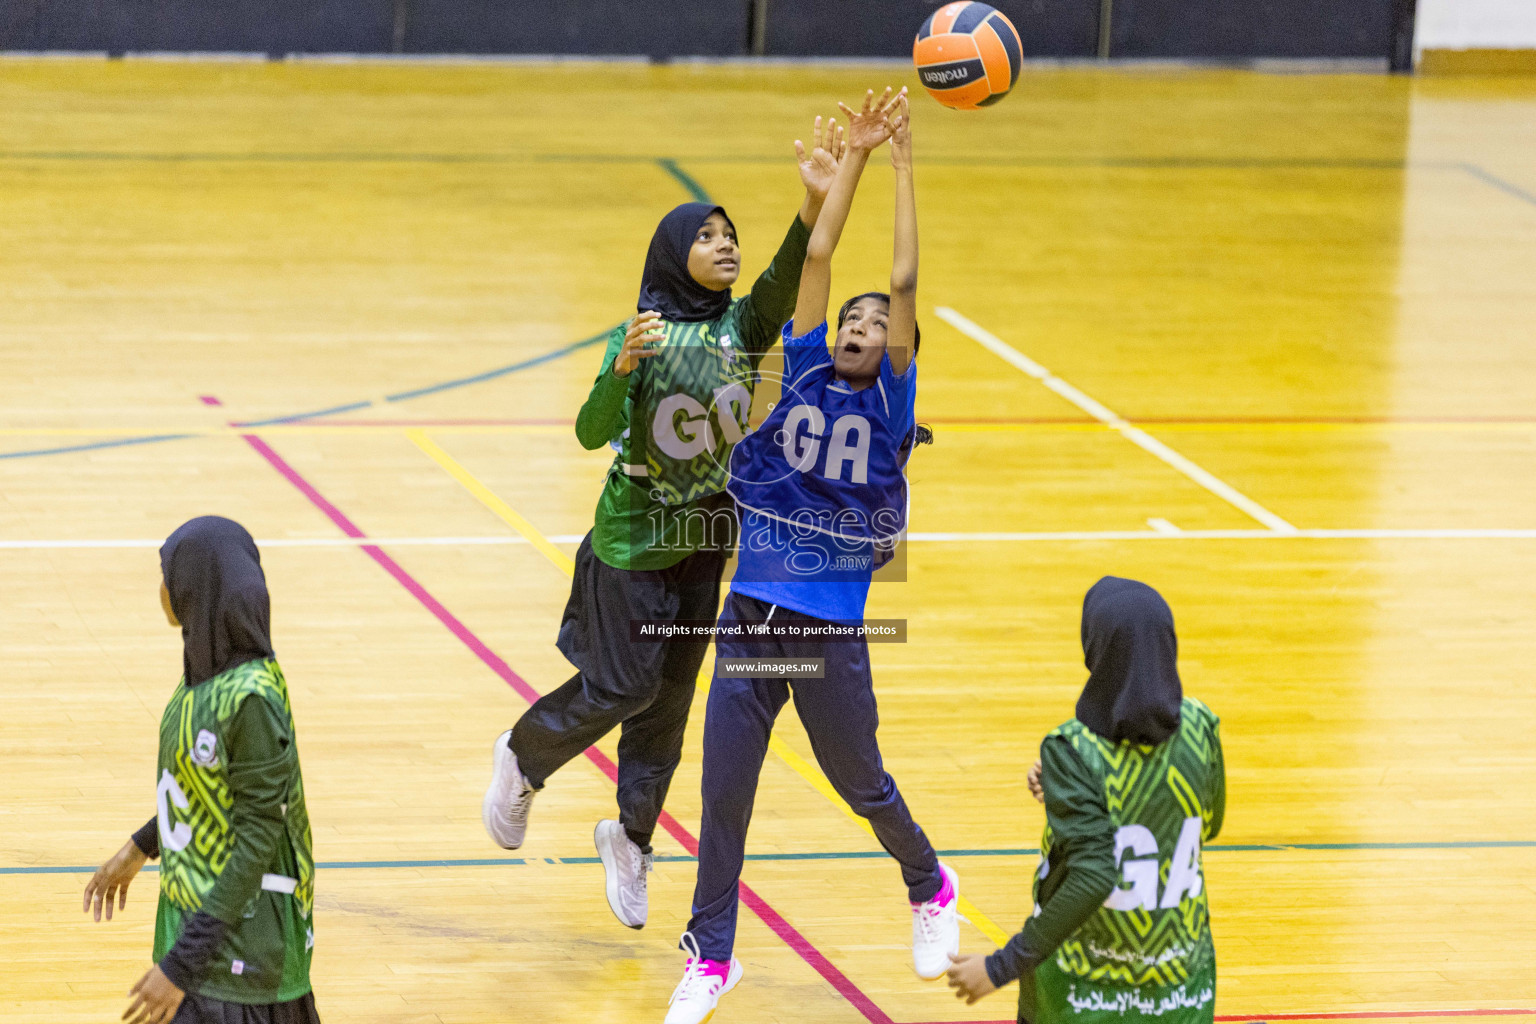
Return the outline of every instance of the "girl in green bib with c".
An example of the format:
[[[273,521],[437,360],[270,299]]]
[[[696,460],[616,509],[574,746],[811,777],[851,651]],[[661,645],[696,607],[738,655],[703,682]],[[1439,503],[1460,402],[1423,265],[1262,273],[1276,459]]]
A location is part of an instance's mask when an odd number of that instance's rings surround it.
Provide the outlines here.
[[[152,967],[129,992],[133,1000],[123,1018],[133,1024],[319,1024],[308,976],[313,946],[314,862],[293,720],[284,678],[269,640],[269,599],[256,545],[239,523],[213,516],[194,518],[174,532],[161,548],[161,602],[171,625],[181,627],[184,645],[184,671],[161,719],[155,814],[87,883],[84,904],[98,919],[125,905],[128,886],[147,859],[160,858],[160,890]]]

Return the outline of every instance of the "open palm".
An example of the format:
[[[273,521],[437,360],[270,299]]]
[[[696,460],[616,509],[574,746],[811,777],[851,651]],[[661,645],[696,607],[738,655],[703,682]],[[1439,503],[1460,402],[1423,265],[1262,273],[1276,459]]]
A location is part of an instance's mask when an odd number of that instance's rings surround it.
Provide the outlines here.
[[[818,116],[814,124],[811,151],[807,152],[801,140],[795,140],[795,149],[802,181],[808,193],[823,200],[829,192],[847,145],[843,130],[834,118],[827,118],[824,126],[822,117]]]
[[[847,135],[848,145],[866,152],[873,150],[891,138],[892,130],[890,115],[897,103],[906,93],[905,88],[893,98],[891,88],[887,87],[877,101],[872,89],[867,91],[860,111],[854,111],[845,104],[838,103],[849,124]]]

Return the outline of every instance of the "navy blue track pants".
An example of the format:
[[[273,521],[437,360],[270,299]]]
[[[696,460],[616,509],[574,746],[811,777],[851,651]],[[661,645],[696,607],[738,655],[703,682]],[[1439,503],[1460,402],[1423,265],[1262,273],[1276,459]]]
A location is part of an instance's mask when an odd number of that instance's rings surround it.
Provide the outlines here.
[[[817,761],[839,795],[870,824],[885,850],[899,862],[910,901],[925,902],[937,893],[942,883],[935,851],[911,815],[892,777],[884,770],[876,738],[878,716],[866,642],[835,642],[817,645],[754,638],[717,641],[717,658],[825,658],[824,679],[742,678],[721,675],[717,665],[708,699],[704,737],[701,828],[697,879],[690,928],[705,959],[729,961],[733,948],[745,844],[761,768],[776,715],[792,695]],[[720,620],[753,623],[768,620],[817,622],[811,617],[732,592],[728,595]]]

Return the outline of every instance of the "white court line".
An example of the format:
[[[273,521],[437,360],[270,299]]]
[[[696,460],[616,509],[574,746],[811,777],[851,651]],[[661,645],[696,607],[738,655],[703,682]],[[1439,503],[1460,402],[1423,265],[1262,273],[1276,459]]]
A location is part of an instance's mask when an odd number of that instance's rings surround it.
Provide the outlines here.
[[[1181,472],[1195,482],[1276,532],[1290,534],[1297,532],[1297,528],[1115,413],[1094,399],[1054,374],[990,332],[951,308],[940,306],[935,311],[939,317],[1007,362],[1039,381],[1046,387],[1145,450]]]
[[[1294,529],[1286,532],[1260,529],[1177,530],[1170,532],[1157,530],[1055,531],[1015,532],[914,532],[907,535],[909,541],[919,543],[1018,543],[1022,542],[1236,540],[1311,539],[1452,540],[1536,540],[1536,529],[1471,528],[1369,529]],[[479,546],[526,545],[530,542],[519,536],[502,535],[470,537],[279,538],[256,541],[261,548],[345,548],[361,546]],[[0,550],[144,549],[160,547],[162,539],[42,539],[38,540],[0,540]],[[556,544],[579,544],[584,535],[550,535],[547,539]]]

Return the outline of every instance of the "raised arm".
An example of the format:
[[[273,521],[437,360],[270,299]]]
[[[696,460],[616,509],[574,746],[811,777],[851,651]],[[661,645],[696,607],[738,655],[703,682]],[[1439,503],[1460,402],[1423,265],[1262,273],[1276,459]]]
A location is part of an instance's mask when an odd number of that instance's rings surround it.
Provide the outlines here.
[[[889,113],[895,101],[891,99],[891,89],[887,88],[877,102],[872,89],[866,93],[862,110],[857,112],[839,103],[848,120],[847,151],[839,164],[831,187],[811,235],[801,274],[793,321],[793,334],[801,337],[826,320],[831,278],[831,259],[849,215],[854,194],[870,152],[890,138]]]
[[[740,313],[745,334],[735,341],[748,353],[760,357],[779,341],[782,327],[792,316],[809,237],[835,176],[846,147],[843,131],[834,118],[815,118],[810,152],[799,139],[794,142],[800,177],[805,187],[805,200],[769,265],[752,285],[749,295],[742,300]]]
[[[909,105],[904,91],[898,98],[891,115],[891,154],[895,175],[895,212],[894,247],[887,332],[887,350],[894,372],[899,375],[906,373],[914,354],[916,335],[916,292],[918,272],[918,232],[913,179]]]
[[[654,311],[645,311],[625,324],[621,324],[610,333],[600,370],[587,399],[578,413],[575,428],[577,438],[585,449],[594,450],[608,443],[625,428],[624,409],[632,372],[641,360],[659,354],[651,345],[665,337],[661,331],[659,314]]]

